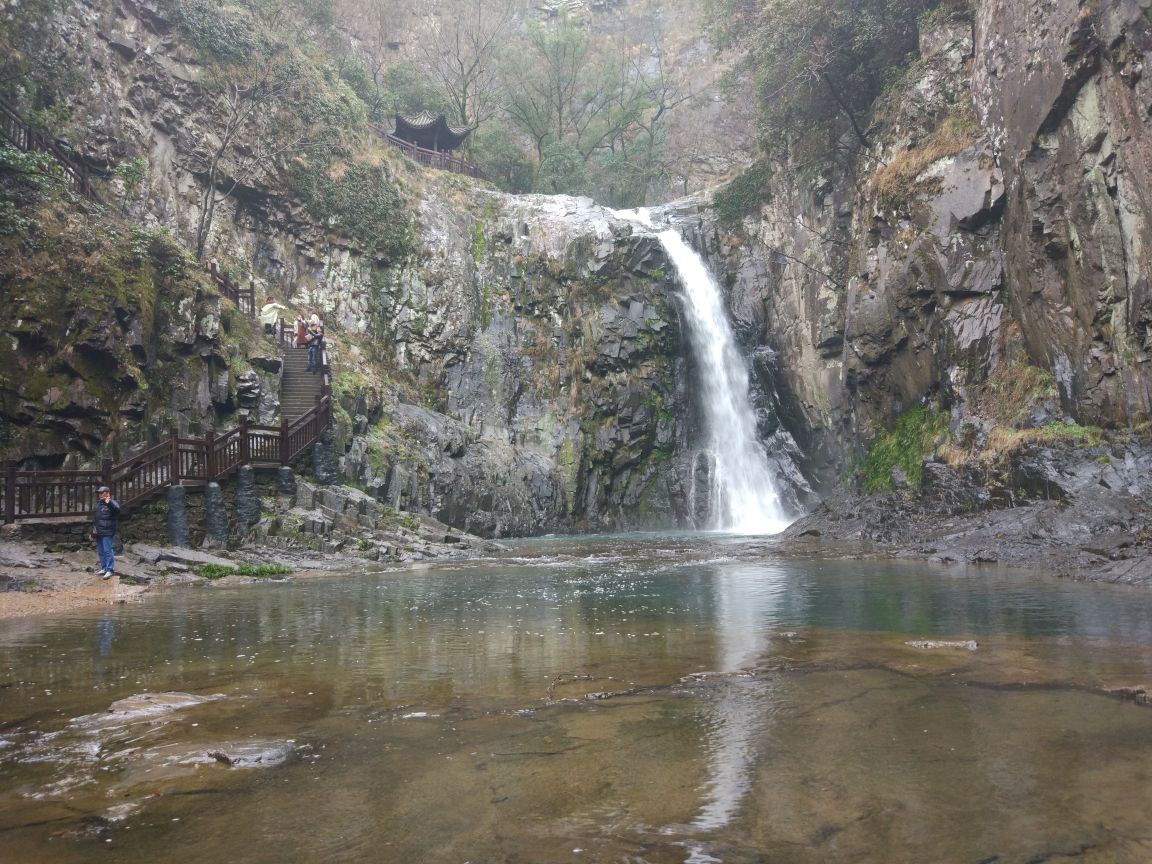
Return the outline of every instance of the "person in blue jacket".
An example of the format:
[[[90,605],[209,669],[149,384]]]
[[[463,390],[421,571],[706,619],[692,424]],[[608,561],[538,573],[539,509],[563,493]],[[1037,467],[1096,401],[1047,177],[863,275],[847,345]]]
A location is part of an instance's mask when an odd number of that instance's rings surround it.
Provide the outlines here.
[[[111,490],[106,486],[100,486],[97,491],[98,500],[93,515],[93,524],[91,535],[95,541],[99,560],[100,570],[96,573],[107,581],[114,575],[113,537],[117,532],[120,504],[111,497]]]

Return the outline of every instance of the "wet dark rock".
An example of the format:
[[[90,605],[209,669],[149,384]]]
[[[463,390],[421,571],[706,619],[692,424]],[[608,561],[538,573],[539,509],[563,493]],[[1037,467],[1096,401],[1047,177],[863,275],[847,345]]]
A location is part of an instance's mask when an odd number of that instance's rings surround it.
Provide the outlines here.
[[[1078,580],[1152,585],[1152,512],[1148,473],[1152,448],[1126,444],[1111,459],[1102,462],[1099,448],[1028,448],[1011,459],[1007,477],[1046,478],[1045,484],[1002,488],[998,495],[989,495],[983,477],[966,478],[939,463],[924,463],[921,489],[869,495],[841,490],[784,531],[785,544],[819,532],[826,543],[874,544],[881,550],[940,562],[993,563],[1031,567]],[[1050,491],[1059,488],[1059,498]]]
[[[249,370],[238,375],[236,379],[236,400],[241,408],[252,409],[259,407],[262,395],[262,385],[259,377],[255,371]]]
[[[312,463],[313,475],[320,484],[327,484],[336,482],[340,475],[340,461],[336,451],[336,444],[333,430],[329,428],[324,433],[320,441],[313,445],[312,454]]]
[[[288,497],[295,497],[297,490],[295,474],[293,470],[290,466],[280,466],[277,471],[277,490],[279,494]]]
[[[282,358],[278,356],[254,356],[249,358],[249,362],[256,368],[271,373],[278,373],[281,371],[283,364]]]
[[[217,745],[207,752],[207,756],[218,763],[234,768],[263,768],[272,767],[282,764],[294,754],[294,744],[289,741],[246,741]]]

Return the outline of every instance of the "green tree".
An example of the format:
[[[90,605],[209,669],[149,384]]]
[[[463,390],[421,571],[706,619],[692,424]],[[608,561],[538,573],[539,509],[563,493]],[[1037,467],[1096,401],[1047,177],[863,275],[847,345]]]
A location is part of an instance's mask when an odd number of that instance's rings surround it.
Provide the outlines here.
[[[526,43],[509,62],[507,115],[531,143],[538,163],[534,187],[548,191],[599,192],[608,188],[611,203],[633,203],[641,197],[661,141],[662,116],[677,100],[650,48],[640,48],[621,36],[594,46],[587,32],[569,19],[562,19],[554,26],[535,25],[529,29]]]

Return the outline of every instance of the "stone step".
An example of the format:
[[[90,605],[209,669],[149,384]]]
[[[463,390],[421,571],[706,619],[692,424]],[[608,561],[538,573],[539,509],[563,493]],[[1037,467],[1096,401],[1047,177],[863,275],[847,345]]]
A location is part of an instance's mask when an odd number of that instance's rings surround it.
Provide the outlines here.
[[[280,409],[282,417],[290,421],[297,419],[315,406],[317,397],[322,393],[322,377],[308,370],[308,350],[301,348],[287,348],[282,351],[283,369],[280,392]]]

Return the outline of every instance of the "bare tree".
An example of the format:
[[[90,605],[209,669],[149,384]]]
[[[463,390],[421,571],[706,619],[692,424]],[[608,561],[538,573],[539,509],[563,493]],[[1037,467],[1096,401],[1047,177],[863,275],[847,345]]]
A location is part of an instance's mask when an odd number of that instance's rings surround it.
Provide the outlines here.
[[[492,118],[500,109],[501,80],[498,68],[499,54],[510,31],[516,10],[515,0],[445,0],[430,11],[416,26],[420,53],[429,73],[441,88],[454,113],[454,121],[464,126],[475,127]]]
[[[336,14],[342,28],[352,34],[359,48],[357,52],[372,83],[372,93],[367,99],[370,118],[378,119],[386,109],[385,101],[388,97],[387,71],[408,37],[412,24],[412,8],[410,4],[397,0],[344,0],[336,5]]]

